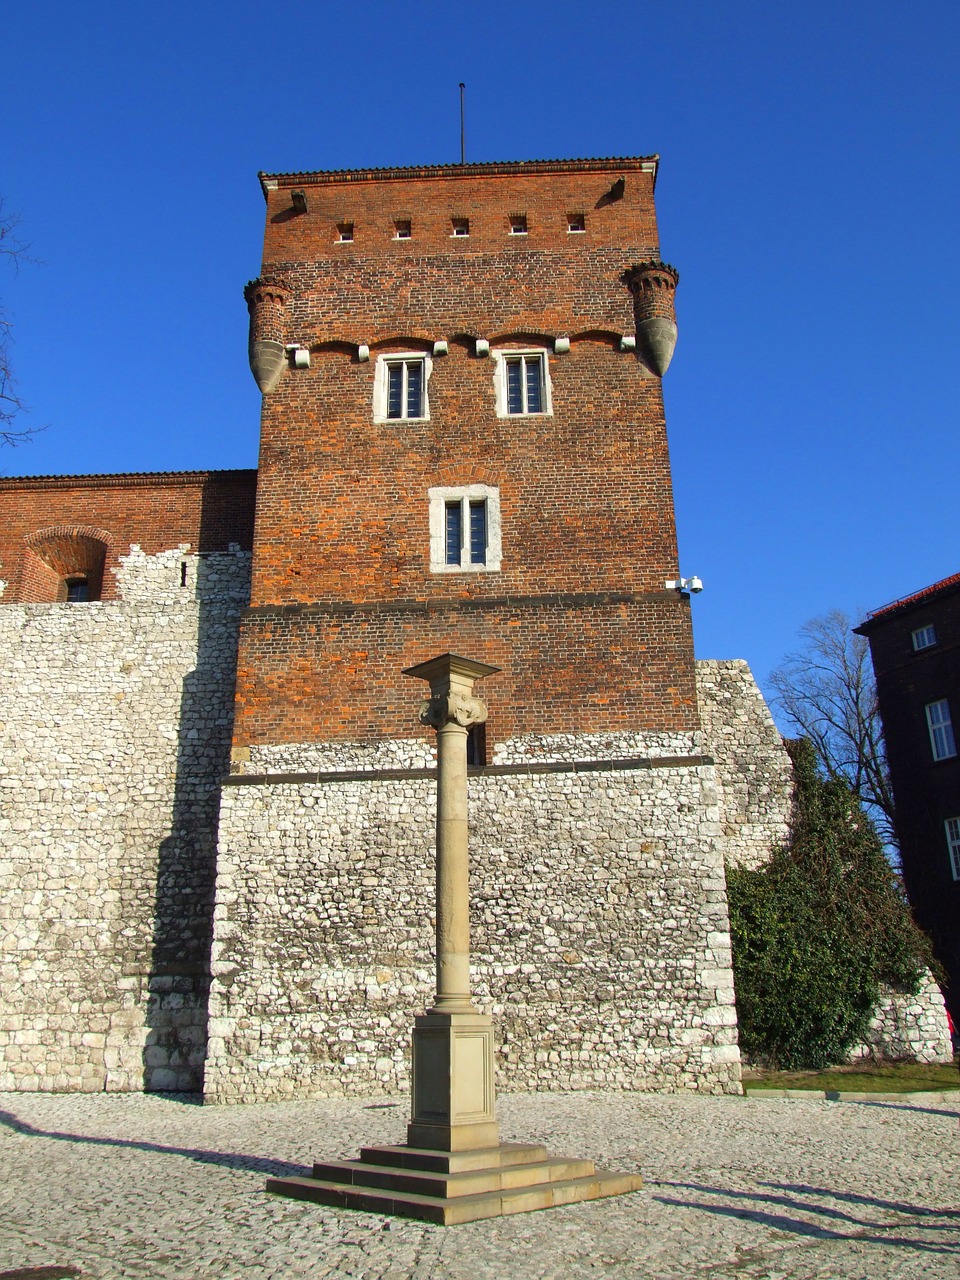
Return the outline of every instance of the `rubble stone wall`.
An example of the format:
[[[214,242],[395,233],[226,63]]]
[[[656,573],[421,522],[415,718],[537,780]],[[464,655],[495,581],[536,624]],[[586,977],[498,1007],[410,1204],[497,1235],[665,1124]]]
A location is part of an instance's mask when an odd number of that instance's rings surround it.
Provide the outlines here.
[[[597,760],[592,741],[574,762],[575,739],[531,743],[527,763],[516,763],[522,744],[511,744],[513,762],[470,778],[473,985],[479,1004],[496,1016],[499,1079],[506,1088],[625,1088],[741,1092],[729,936],[712,764],[696,754],[692,735],[673,735],[673,753],[633,761]],[[395,773],[318,774],[315,780],[235,777],[223,795],[206,1090],[217,1102],[407,1089],[412,1018],[427,1007],[435,988],[432,965],[435,780],[426,770],[408,767]],[[316,768],[315,752],[307,746],[298,761],[287,745],[283,763]]]
[[[709,660],[696,662],[703,749],[715,758],[720,822],[725,864],[753,867],[762,866],[773,850],[789,836],[793,791],[792,766],[770,712],[745,660]],[[873,1017],[867,1040],[851,1052],[851,1061],[863,1058],[913,1059],[922,1062],[951,1062],[952,1049],[943,996],[931,974],[927,973],[916,996],[887,989]]]
[[[249,590],[249,553],[192,556],[183,547],[150,556],[133,546],[117,572],[119,599],[108,603],[4,605],[0,608],[0,997],[0,1089],[32,1090],[199,1089],[206,1039],[206,1004],[219,789],[229,752],[238,614]]]
[[[769,858],[772,849],[785,840],[789,831],[793,790],[792,766],[780,734],[747,663],[743,660],[701,660],[696,663],[697,689],[704,749],[715,758],[725,861],[736,866],[757,867]]]

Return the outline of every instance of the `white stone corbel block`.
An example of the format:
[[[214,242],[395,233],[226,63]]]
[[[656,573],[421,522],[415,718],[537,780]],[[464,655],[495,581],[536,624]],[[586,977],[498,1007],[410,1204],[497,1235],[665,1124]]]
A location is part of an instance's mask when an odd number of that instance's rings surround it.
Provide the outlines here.
[[[558,336],[554,341],[554,353],[558,355],[568,353],[570,349],[570,340],[569,336]]]
[[[433,347],[433,356],[444,356],[448,354],[448,344],[447,340],[442,339],[434,342]]]
[[[358,344],[357,353],[357,359],[361,362],[367,362],[370,358],[370,350],[369,345],[365,343]]]
[[[475,345],[475,353],[477,357],[488,357],[490,353],[490,345],[488,339],[478,338]]]
[[[619,349],[623,352],[630,351],[634,351],[636,348],[636,337],[633,335],[623,335],[620,339]]]

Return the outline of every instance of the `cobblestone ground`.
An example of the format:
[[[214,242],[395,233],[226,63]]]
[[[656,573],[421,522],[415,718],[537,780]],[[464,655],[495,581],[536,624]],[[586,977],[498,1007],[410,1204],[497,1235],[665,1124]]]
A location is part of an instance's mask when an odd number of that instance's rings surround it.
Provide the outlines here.
[[[960,1104],[870,1103],[600,1094],[501,1095],[498,1111],[505,1140],[543,1140],[553,1153],[592,1157],[605,1167],[642,1171],[646,1189],[617,1199],[448,1228],[332,1210],[268,1196],[262,1191],[266,1175],[304,1172],[314,1159],[354,1156],[362,1143],[403,1140],[406,1103],[394,1098],[202,1108],[181,1096],[0,1094],[0,1277],[86,1278],[151,1277],[229,1280],[348,1277],[358,1280],[570,1280],[600,1277],[658,1280],[908,1280],[960,1276]]]

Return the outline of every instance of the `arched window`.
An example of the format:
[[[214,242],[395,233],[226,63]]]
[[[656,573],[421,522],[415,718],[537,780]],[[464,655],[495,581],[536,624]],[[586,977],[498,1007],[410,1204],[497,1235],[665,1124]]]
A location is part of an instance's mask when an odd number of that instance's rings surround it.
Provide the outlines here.
[[[80,526],[57,526],[35,532],[26,539],[28,550],[35,558],[36,572],[26,571],[24,596],[25,602],[45,602],[80,603],[100,600],[109,535],[95,528]]]

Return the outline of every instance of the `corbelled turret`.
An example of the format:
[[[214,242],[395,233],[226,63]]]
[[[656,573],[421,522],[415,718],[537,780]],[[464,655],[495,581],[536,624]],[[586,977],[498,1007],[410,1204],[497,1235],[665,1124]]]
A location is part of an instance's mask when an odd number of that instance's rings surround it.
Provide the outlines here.
[[[271,392],[278,384],[284,365],[284,345],[286,310],[289,291],[283,283],[274,279],[257,278],[245,285],[244,294],[250,315],[249,340],[248,349],[250,366],[261,393]]]
[[[636,265],[625,273],[624,280],[633,294],[638,354],[655,374],[662,378],[671,362],[677,339],[674,300],[679,274],[675,268],[660,261],[648,261]]]

